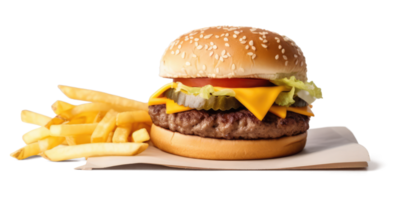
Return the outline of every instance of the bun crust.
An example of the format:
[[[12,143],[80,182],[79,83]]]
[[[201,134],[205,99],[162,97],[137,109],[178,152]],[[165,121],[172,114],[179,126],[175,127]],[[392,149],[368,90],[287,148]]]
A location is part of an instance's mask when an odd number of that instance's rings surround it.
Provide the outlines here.
[[[224,140],[220,139],[204,138],[197,136],[184,135],[176,132],[173,132],[157,126],[153,124],[151,130],[151,141],[156,147],[166,152],[186,157],[202,159],[221,160],[237,160],[260,159],[272,158],[286,156],[298,153],[303,149],[306,143],[307,132],[295,136],[285,137],[279,139],[261,140]]]
[[[248,27],[225,27],[212,27],[195,30],[183,35],[171,43],[165,52],[161,60],[160,67],[160,76],[167,78],[250,78],[268,79],[272,80],[286,77],[295,76],[298,80],[307,81],[306,71],[307,73],[305,58],[300,48],[289,38],[267,30]]]

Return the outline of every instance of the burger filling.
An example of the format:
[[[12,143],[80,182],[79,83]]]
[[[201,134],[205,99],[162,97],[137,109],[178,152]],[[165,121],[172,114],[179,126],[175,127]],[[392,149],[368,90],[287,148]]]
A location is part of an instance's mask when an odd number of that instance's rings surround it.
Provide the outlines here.
[[[292,112],[288,112],[286,118],[281,118],[271,113],[267,114],[262,121],[258,120],[250,111],[243,107],[238,109],[233,109],[228,111],[200,110],[192,110],[170,114],[166,114],[166,105],[154,105],[149,107],[149,114],[154,124],[161,127],[169,130],[187,135],[193,135],[197,136],[224,139],[274,139],[286,136],[294,136],[306,132],[309,127],[309,121],[310,117]]]

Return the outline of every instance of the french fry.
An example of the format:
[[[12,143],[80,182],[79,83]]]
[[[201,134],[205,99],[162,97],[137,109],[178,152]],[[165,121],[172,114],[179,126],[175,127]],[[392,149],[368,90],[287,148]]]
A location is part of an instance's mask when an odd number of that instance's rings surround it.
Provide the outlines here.
[[[66,102],[58,100],[58,101],[55,102],[52,106],[52,110],[53,110],[56,115],[57,113],[57,115],[62,113],[75,107],[75,105],[70,104]]]
[[[36,113],[31,111],[25,110],[24,109],[21,113],[21,120],[26,123],[29,123],[41,126],[45,126],[51,119],[51,118],[41,114]]]
[[[116,123],[116,117],[118,113],[116,111],[112,110],[110,110],[98,124],[92,135],[91,142],[94,143],[101,143],[106,142],[110,132],[115,129]]]
[[[59,89],[67,96],[72,99],[87,101],[94,102],[105,103],[110,104],[116,106],[120,106],[134,110],[143,110],[147,111],[149,106],[145,103],[113,95],[101,92],[90,90],[72,87],[59,85]]]
[[[141,129],[136,131],[132,134],[132,138],[135,143],[142,143],[146,141],[149,141],[150,139],[150,137],[146,129],[144,128]]]
[[[65,140],[70,146],[75,145],[86,144],[91,143],[91,135],[87,134],[86,135],[82,135],[70,136],[65,137]]]
[[[98,124],[99,123],[93,123],[91,124],[68,124],[56,125],[52,125],[50,128],[50,135],[53,136],[59,136],[57,137],[66,136],[75,136],[80,135],[87,134],[91,135],[96,128]]]
[[[112,141],[113,136],[114,134],[114,130],[112,131],[108,134],[108,137],[106,143],[111,143]]]
[[[12,153],[11,156],[19,160],[21,160],[32,156],[37,155],[40,153],[53,148],[56,146],[60,145],[65,139],[61,137],[48,137],[44,139],[34,143],[28,145]]]
[[[127,112],[123,112],[118,114],[117,119],[117,126],[118,126],[135,123],[138,122],[143,122],[150,123],[152,122],[148,112],[144,111],[129,111]]]
[[[61,118],[61,117],[57,115],[57,116],[51,119],[44,127],[48,129],[51,129],[49,128],[53,125],[57,125],[65,123],[65,120]]]
[[[113,143],[123,143],[128,142],[128,138],[129,136],[132,132],[132,126],[130,125],[125,126],[117,127],[114,133],[112,140]]]
[[[23,139],[26,144],[31,144],[47,137],[50,136],[50,132],[47,128],[43,127],[41,127],[36,129],[35,129],[23,135]]]
[[[89,123],[93,123],[93,122],[95,118],[99,112],[95,111],[93,112],[86,112],[80,113],[76,115],[70,119],[68,124],[78,124]]]
[[[129,109],[121,107],[117,105],[114,106],[114,105],[103,103],[82,103],[77,105],[76,104],[75,108],[66,111],[62,113],[60,113],[60,116],[65,119],[69,120],[78,115],[81,113],[88,112],[107,112],[112,109],[118,112],[130,111],[129,110]]]
[[[93,121],[93,123],[97,123],[101,121],[104,117],[106,113],[104,112],[99,112],[96,116]]]
[[[107,156],[131,156],[136,155],[144,151],[148,146],[148,144],[144,143],[97,143],[95,144],[84,144],[80,145],[63,147],[45,151],[43,154],[44,157],[52,161],[59,161],[72,159],[84,157]]]

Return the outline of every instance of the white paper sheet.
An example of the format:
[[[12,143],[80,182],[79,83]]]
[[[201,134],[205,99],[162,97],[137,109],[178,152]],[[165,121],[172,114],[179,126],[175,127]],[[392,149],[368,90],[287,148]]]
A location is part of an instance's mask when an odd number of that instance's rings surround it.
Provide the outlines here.
[[[92,157],[88,159],[86,165],[76,168],[87,170],[94,169],[98,169],[135,164],[147,164],[167,166],[176,168],[199,169],[242,170],[302,169],[327,169],[350,168],[364,168],[368,166],[367,161],[370,161],[368,151],[362,145],[358,144],[356,139],[349,129],[342,127],[326,127],[328,128],[309,129],[308,134],[307,142],[303,151],[295,155],[280,158],[257,160],[227,161],[195,159],[178,156],[164,152],[151,145],[148,149],[139,155],[135,156]]]

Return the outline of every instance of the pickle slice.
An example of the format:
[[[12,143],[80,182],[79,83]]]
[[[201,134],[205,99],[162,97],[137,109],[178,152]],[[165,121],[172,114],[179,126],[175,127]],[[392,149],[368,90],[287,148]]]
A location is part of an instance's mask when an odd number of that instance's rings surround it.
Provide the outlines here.
[[[199,96],[189,95],[179,91],[175,93],[175,89],[169,89],[164,93],[167,98],[174,100],[177,104],[192,108],[199,110],[219,110],[224,111],[232,109],[237,109],[243,106],[235,97],[223,96],[210,96],[210,98],[209,99],[205,99]]]
[[[297,96],[293,98],[295,101],[296,102],[289,106],[294,107],[303,107],[308,106],[308,103],[302,99]]]

